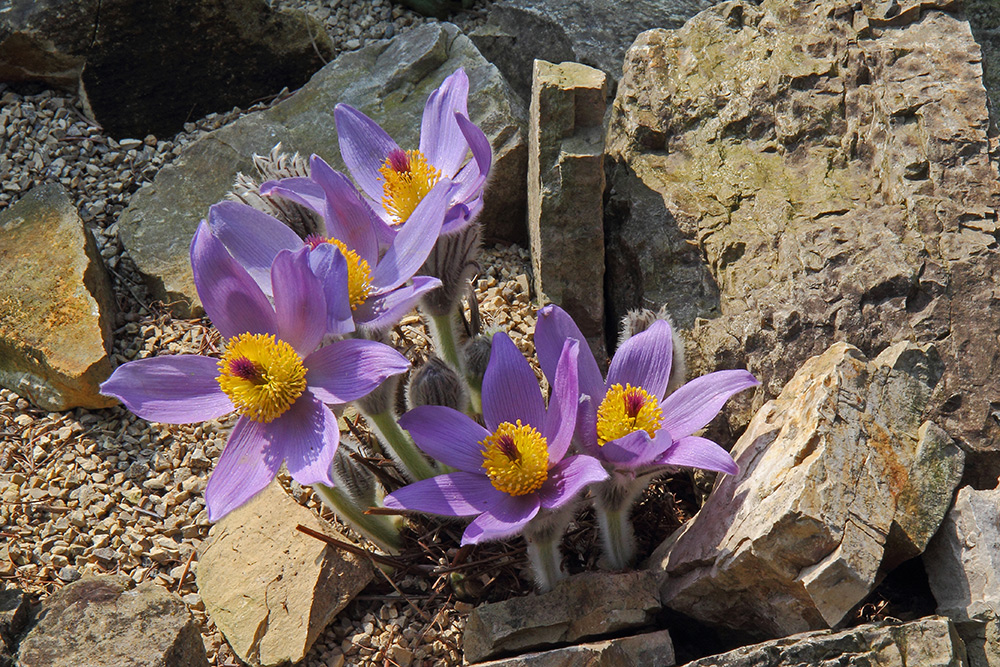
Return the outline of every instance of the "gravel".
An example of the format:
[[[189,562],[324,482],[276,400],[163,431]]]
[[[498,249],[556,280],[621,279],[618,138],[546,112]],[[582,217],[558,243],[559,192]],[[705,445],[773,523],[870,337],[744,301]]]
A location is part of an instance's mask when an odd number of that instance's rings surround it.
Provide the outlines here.
[[[212,666],[239,664],[206,614],[195,584],[197,552],[210,529],[202,493],[234,420],[230,418],[196,425],[149,424],[120,407],[97,411],[44,412],[7,390],[0,389],[0,562],[0,578],[41,599],[66,584],[92,573],[121,573],[136,582],[153,581],[179,594],[200,623]],[[221,341],[207,321],[173,319],[161,304],[153,304],[118,236],[117,220],[133,194],[194,139],[246,113],[266,107],[266,102],[193,121],[174,137],[137,137],[116,141],[84,117],[78,98],[47,90],[13,89],[0,83],[0,211],[40,184],[61,182],[94,235],[113,282],[121,311],[115,326],[114,364],[158,354],[216,353]],[[440,583],[409,576],[387,583],[355,601],[326,629],[302,665],[316,667],[345,664],[461,664],[461,630],[471,606],[445,593],[434,599]],[[483,258],[484,271],[476,287],[485,325],[504,328],[527,355],[533,353],[534,314],[530,303],[527,250],[510,247],[488,249]],[[327,27],[339,51],[359,48],[372,40],[386,38],[428,20],[385,0],[285,0],[271,4],[307,10]],[[398,327],[413,344],[410,354],[421,355],[428,335],[415,314]],[[299,502],[333,519],[312,494],[283,476],[283,482]],[[452,18],[467,29],[484,21],[485,4]],[[425,601],[413,605],[410,594]]]

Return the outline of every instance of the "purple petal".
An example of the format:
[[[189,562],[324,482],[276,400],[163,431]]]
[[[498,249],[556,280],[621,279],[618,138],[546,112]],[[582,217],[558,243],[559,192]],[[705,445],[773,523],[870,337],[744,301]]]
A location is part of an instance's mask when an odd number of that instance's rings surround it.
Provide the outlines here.
[[[599,456],[600,448],[596,431],[597,413],[597,407],[602,397],[596,400],[587,395],[581,394],[578,407],[575,436],[578,446],[586,453],[592,456]]]
[[[314,155],[311,162],[311,175],[325,192],[326,208],[324,212],[329,236],[341,241],[369,264],[374,265],[378,257],[378,241],[374,227],[377,217],[368,203],[360,194],[346,176],[334,170],[318,156]]]
[[[427,405],[414,408],[397,419],[400,427],[407,430],[419,448],[433,458],[456,469],[472,473],[484,474],[483,466],[484,462],[483,447],[479,444],[489,436],[490,432],[462,413],[448,407]]]
[[[309,258],[311,270],[321,283],[326,303],[326,333],[332,335],[342,335],[355,331],[354,316],[350,303],[348,269],[346,258],[339,249],[330,244],[323,243],[311,251]]]
[[[311,391],[323,402],[333,404],[343,404],[357,399],[369,393],[390,376],[405,372],[410,365],[406,358],[389,346],[377,342],[360,339],[347,339],[333,342],[309,355],[303,363],[307,369],[306,380]]]
[[[229,339],[246,332],[277,335],[278,329],[273,308],[265,295],[257,284],[240,264],[233,259],[220,241],[211,234],[207,223],[203,221],[196,232],[191,245],[191,259],[195,285],[207,315],[223,337]]]
[[[196,355],[179,355],[155,357],[133,361],[118,367],[100,387],[101,394],[118,398],[132,412],[145,420],[169,423],[191,423],[213,419],[232,412],[234,407],[229,398],[223,393],[217,380],[218,374],[217,359]]]
[[[608,473],[597,459],[590,456],[576,455],[566,458],[549,471],[549,477],[538,492],[542,508],[555,509],[569,502],[581,492],[587,485],[608,479]]]
[[[528,494],[520,496],[510,496],[503,493],[498,502],[491,503],[489,509],[482,514],[469,525],[463,535],[461,545],[476,544],[487,541],[503,539],[520,533],[526,524],[537,515],[540,508],[540,502],[537,494]]]
[[[460,183],[460,188],[453,195],[457,201],[463,202],[470,198],[477,196],[482,190],[490,171],[492,160],[492,148],[488,139],[481,129],[463,115],[456,115],[456,121],[472,151],[472,160],[462,168],[454,180]]]
[[[668,431],[662,430],[658,431],[655,438],[651,438],[645,431],[639,430],[605,443],[600,449],[600,457],[606,462],[618,468],[631,469],[652,463],[668,448],[674,443]]]
[[[420,202],[396,236],[389,249],[372,272],[372,284],[382,291],[394,288],[409,280],[421,267],[437,241],[448,205],[448,194],[452,185],[447,179],[442,179],[434,187]]]
[[[759,385],[758,381],[745,369],[718,371],[696,378],[682,386],[664,399],[660,405],[663,418],[662,427],[667,430],[678,440],[693,433],[707,425],[719,412],[727,400],[733,395],[743,390]]]
[[[506,495],[495,489],[485,476],[466,472],[455,472],[420,481],[401,488],[385,497],[384,506],[388,508],[419,511],[448,516],[469,516],[483,512],[487,507],[500,503]]]
[[[261,184],[260,189],[261,195],[271,197],[278,196],[292,201],[316,213],[321,216],[325,215],[326,205],[326,195],[322,187],[311,178],[297,177],[291,177],[282,179],[267,181]]]
[[[538,312],[534,341],[539,362],[546,377],[552,382],[565,340],[570,337],[581,342],[579,360],[579,387],[581,393],[591,396],[599,403],[605,396],[605,384],[597,363],[581,332],[573,320],[564,310],[554,305],[547,305]]]
[[[669,324],[663,320],[657,320],[646,330],[626,340],[617,350],[611,363],[606,384],[608,388],[616,384],[640,387],[662,400],[668,383],[672,361],[673,339]]]
[[[303,486],[319,483],[331,486],[335,483],[330,474],[331,465],[338,446],[340,434],[336,416],[307,389],[284,414],[262,427],[271,444],[271,451],[284,460],[292,478]]]
[[[275,314],[279,324],[279,336],[303,357],[316,349],[327,330],[327,307],[323,285],[310,268],[308,247],[304,247],[294,253],[284,249],[277,255],[271,269]]]
[[[247,205],[230,200],[213,205],[210,209],[208,221],[212,234],[220,240],[235,260],[244,267],[266,294],[271,295],[270,268],[275,256],[282,250],[296,250],[303,247],[303,242],[290,228],[276,219]]]
[[[455,119],[456,113],[467,115],[467,101],[469,86],[469,80],[463,69],[459,69],[445,79],[441,86],[430,94],[426,102],[422,118],[419,149],[430,163],[442,171],[443,175],[450,178],[455,175],[465,158],[468,150],[468,145]]]
[[[335,108],[335,118],[342,158],[351,174],[367,195],[376,201],[380,201],[383,195],[383,181],[379,171],[389,154],[399,148],[395,141],[376,123],[366,115],[346,104],[338,104]]]
[[[543,435],[547,438],[549,455],[548,460],[550,467],[562,460],[571,442],[575,430],[578,406],[580,397],[577,374],[580,343],[576,340],[568,339],[565,343],[557,368],[545,421]]]
[[[656,460],[655,464],[683,466],[692,467],[735,475],[739,472],[739,468],[729,453],[715,442],[698,436],[686,436],[674,442],[672,447]]]
[[[357,307],[354,316],[358,326],[366,330],[377,331],[386,329],[393,326],[415,307],[417,303],[424,294],[441,286],[440,279],[425,276],[415,276],[412,281],[412,285],[402,286],[384,293],[370,297]]]
[[[470,222],[474,217],[470,208],[462,203],[456,203],[449,208],[445,215],[444,223],[441,228],[440,236],[447,236],[459,232],[469,225]]]
[[[274,479],[282,463],[281,457],[275,454],[263,432],[263,424],[241,417],[237,422],[205,489],[205,500],[209,513],[209,520],[214,522],[245,503],[262,490]]]
[[[544,428],[545,408],[538,381],[528,362],[506,334],[499,332],[493,335],[491,354],[482,384],[482,401],[483,415],[487,428],[494,432],[502,422],[516,423],[520,419],[522,423],[537,428]]]

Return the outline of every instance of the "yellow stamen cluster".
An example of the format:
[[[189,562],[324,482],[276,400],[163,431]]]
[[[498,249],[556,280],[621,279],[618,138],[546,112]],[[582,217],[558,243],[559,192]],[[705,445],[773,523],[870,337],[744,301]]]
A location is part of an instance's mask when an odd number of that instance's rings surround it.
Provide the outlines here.
[[[598,443],[602,446],[606,443],[636,431],[644,429],[652,438],[662,425],[662,417],[657,398],[640,387],[634,387],[628,384],[623,388],[621,384],[615,384],[607,392],[597,411],[597,427]]]
[[[385,209],[395,220],[395,224],[400,224],[406,221],[423,198],[430,192],[441,177],[441,172],[430,164],[418,149],[404,152],[396,151],[388,157],[379,171],[384,180],[382,204]]]
[[[529,425],[523,425],[519,419],[515,425],[509,422],[501,423],[494,433],[479,443],[483,448],[484,468],[494,487],[499,490],[513,496],[519,496],[537,491],[548,478],[548,449],[546,439],[535,429]]]
[[[371,281],[372,276],[370,267],[367,261],[361,258],[355,251],[348,249],[345,243],[335,238],[328,238],[327,242],[339,248],[347,260],[349,299],[352,310],[356,310],[370,295],[372,290]]]
[[[257,422],[268,423],[287,411],[306,388],[306,370],[300,357],[287,342],[276,340],[273,335],[244,333],[228,342],[225,354],[218,363],[219,375],[217,379],[221,388],[234,404],[238,412]]]

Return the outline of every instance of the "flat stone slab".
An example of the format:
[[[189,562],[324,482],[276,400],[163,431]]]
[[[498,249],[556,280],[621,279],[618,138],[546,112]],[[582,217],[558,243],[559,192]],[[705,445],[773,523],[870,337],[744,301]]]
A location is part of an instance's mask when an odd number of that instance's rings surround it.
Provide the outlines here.
[[[212,528],[210,539],[200,555],[197,572],[198,589],[207,612],[240,659],[253,665],[269,666],[301,661],[324,628],[371,580],[373,573],[368,561],[334,548],[295,529],[299,524],[333,536],[343,541],[349,541],[311,511],[296,503],[275,480],[249,502],[226,516]]]
[[[128,591],[131,580],[116,576],[86,577],[64,587],[45,600],[36,622],[21,642],[18,657],[19,667],[195,667],[209,667],[199,625],[177,595],[150,581]]]
[[[418,146],[420,121],[427,96],[457,69],[463,66],[470,79],[469,111],[472,121],[482,128],[494,148],[494,163],[481,217],[487,239],[525,240],[525,216],[526,141],[523,129],[525,111],[493,65],[489,64],[454,24],[436,23],[412,29],[390,41],[382,41],[342,55],[321,70],[297,94],[267,110],[250,114],[194,142],[170,165],[161,170],[154,181],[137,192],[119,220],[122,242],[145,277],[154,297],[170,305],[175,314],[186,317],[201,312],[193,282],[188,253],[189,243],[200,220],[206,217],[210,206],[224,198],[239,171],[254,174],[252,154],[267,155],[279,140],[287,153],[319,154],[336,169],[344,170],[338,147],[333,108],[341,102],[354,106],[379,123],[404,149]]]
[[[112,345],[112,325],[116,304],[109,280],[95,243],[62,186],[51,184],[35,188],[16,203],[0,213],[0,384],[45,410],[58,411],[79,407],[102,408],[114,405],[116,400],[98,394],[99,385],[110,375],[112,368],[108,353]]]
[[[648,626],[660,608],[657,578],[650,571],[622,573],[584,573],[562,581],[547,593],[515,598],[500,602],[481,605],[471,613],[463,635],[464,655],[469,662],[477,662],[502,654],[522,653],[529,650],[567,644]]]
[[[476,664],[480,667],[637,667],[643,666],[670,667],[675,664],[675,655],[668,629],[653,632],[608,640],[581,644],[542,652],[533,652],[509,658]]]

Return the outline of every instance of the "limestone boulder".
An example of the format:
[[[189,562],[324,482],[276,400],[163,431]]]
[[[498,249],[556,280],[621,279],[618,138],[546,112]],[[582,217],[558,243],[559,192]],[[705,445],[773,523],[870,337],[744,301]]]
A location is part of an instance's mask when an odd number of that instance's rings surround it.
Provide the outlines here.
[[[34,625],[21,641],[17,665],[24,667],[119,667],[126,665],[141,665],[145,667],[208,667],[208,660],[198,624],[177,595],[152,582],[128,590],[131,580],[117,576],[85,577],[64,587],[46,599]]]
[[[344,170],[339,151],[333,112],[337,102],[349,103],[379,122],[404,149],[418,146],[421,114],[428,94],[459,67],[464,67],[470,79],[469,115],[489,137],[494,149],[494,165],[481,218],[487,239],[526,240],[524,187],[526,172],[525,108],[513,95],[495,67],[489,64],[457,27],[445,22],[416,27],[391,41],[376,42],[360,50],[343,54],[321,70],[297,94],[269,109],[250,114],[194,142],[170,165],[161,170],[154,181],[137,192],[120,220],[121,238],[156,298],[161,299],[182,316],[201,312],[192,280],[187,249],[199,221],[205,217],[210,206],[226,197],[238,172],[253,173],[252,154],[267,155],[279,140],[285,151],[319,155],[339,170]]]
[[[521,653],[616,634],[621,635],[649,626],[660,609],[657,578],[649,571],[616,574],[602,573],[586,573],[564,580],[547,593],[480,605],[472,611],[463,634],[464,657],[473,664],[499,655]]]
[[[930,617],[907,623],[895,625],[886,623],[862,625],[840,632],[810,632],[747,647],[686,663],[683,667],[815,667],[821,665],[835,665],[843,667],[963,667],[967,665],[965,647],[948,618]]]
[[[652,664],[658,667],[671,667],[676,664],[673,646],[668,629],[595,642],[590,642],[546,651],[527,653],[522,655],[476,664],[482,667],[639,667]]]
[[[143,137],[148,134],[172,135],[188,120],[215,111],[225,111],[301,85],[333,55],[332,43],[319,23],[298,12],[272,10],[266,0],[212,0],[197,3],[169,0],[151,4],[127,0],[14,0],[0,16],[0,81],[37,81],[79,92],[90,115],[114,137]]]
[[[230,513],[212,528],[209,539],[200,556],[197,572],[198,590],[207,612],[241,660],[255,666],[274,666],[301,661],[323,629],[371,580],[373,573],[368,561],[335,549],[295,528],[298,524],[348,541],[312,512],[296,503],[275,481],[245,505]]]
[[[604,256],[603,203],[605,180],[603,156],[603,118],[606,106],[606,76],[600,70],[576,63],[553,64],[536,59],[530,108],[528,178],[528,224],[535,292],[540,303],[556,303],[565,309],[579,326],[597,359],[606,359],[604,316],[604,262],[595,260]]]
[[[666,575],[661,591],[664,604],[709,624],[736,629],[758,636],[777,637],[836,626],[873,589],[884,573],[902,561],[921,553],[941,522],[962,475],[964,452],[933,422],[922,422],[922,414],[941,373],[932,352],[907,343],[896,344],[871,362],[855,347],[838,342],[823,354],[808,361],[775,400],[765,403],[731,451],[741,470],[738,475],[721,478],[699,513],[653,552],[649,567]]]
[[[35,188],[15,204],[0,213],[0,384],[45,410],[65,410],[77,407],[100,408],[112,406],[116,400],[99,395],[98,387],[112,372],[109,354],[116,303],[107,274],[93,238],[84,225],[67,193],[59,185],[52,184]]]
[[[981,50],[955,2],[921,0],[889,19],[873,11],[890,3],[764,0],[760,3],[728,1],[703,11],[678,30],[651,30],[639,36],[628,54],[611,116],[607,145],[613,171],[606,220],[610,317],[647,303],[664,303],[691,339],[688,364],[696,375],[722,367],[747,367],[764,381],[764,391],[733,399],[733,427],[739,431],[762,401],[777,395],[804,361],[842,339],[872,357],[897,339],[936,344],[946,368],[926,414],[976,454],[970,475],[989,488],[995,485],[1000,459],[993,452],[1000,437],[993,401],[1000,392],[1000,349],[995,343],[1000,317],[994,286],[1000,277],[1000,250],[995,237],[999,190],[996,165],[991,160]]]

